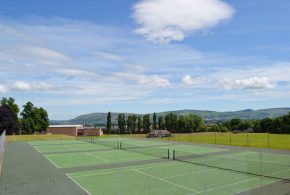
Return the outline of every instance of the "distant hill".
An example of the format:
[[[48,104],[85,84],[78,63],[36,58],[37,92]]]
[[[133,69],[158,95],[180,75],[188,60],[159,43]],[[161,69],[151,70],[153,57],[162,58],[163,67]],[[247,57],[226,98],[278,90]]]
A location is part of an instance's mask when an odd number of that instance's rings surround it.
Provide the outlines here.
[[[269,109],[254,110],[248,109],[239,111],[225,112],[208,111],[200,110],[186,110],[170,111],[158,113],[156,114],[160,115],[164,115],[171,112],[177,114],[178,116],[181,115],[197,114],[203,117],[207,121],[224,121],[229,120],[233,118],[239,118],[244,120],[247,119],[262,119],[268,117],[272,118],[280,116],[286,114],[290,112],[290,108],[271,108]],[[88,125],[102,125],[102,126],[106,124],[107,117],[107,113],[90,113],[92,114],[82,115],[70,120],[51,120],[49,124],[81,124],[85,123]],[[112,113],[112,123],[117,124],[118,113]],[[126,117],[127,116],[134,113],[125,113]]]

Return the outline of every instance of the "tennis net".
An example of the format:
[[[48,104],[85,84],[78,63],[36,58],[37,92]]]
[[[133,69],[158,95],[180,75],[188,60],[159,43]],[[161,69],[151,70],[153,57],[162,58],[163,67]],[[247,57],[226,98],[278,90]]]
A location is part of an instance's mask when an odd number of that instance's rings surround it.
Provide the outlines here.
[[[89,143],[93,143],[93,138],[87,137],[82,137],[78,136],[76,139],[81,141],[84,142]]]
[[[157,146],[137,146],[132,144],[124,143],[126,142],[121,142],[120,145],[120,149],[137,153],[140,153],[148,155],[155,156],[161,158],[169,159],[170,157],[170,153],[169,149],[165,148],[161,148]]]
[[[119,143],[120,142],[114,141],[100,141],[96,139],[94,139],[93,138],[92,143],[99,145],[105,146],[111,148],[118,149],[120,148]]]
[[[284,180],[290,181],[290,157],[285,155],[281,155],[268,153],[262,153],[261,151],[255,152],[243,152],[223,155],[215,156],[195,154],[188,152],[183,151],[173,150],[173,160],[176,160],[197,165],[204,166],[212,168],[221,169],[227,171],[232,171],[250,175],[267,177],[275,179]]]

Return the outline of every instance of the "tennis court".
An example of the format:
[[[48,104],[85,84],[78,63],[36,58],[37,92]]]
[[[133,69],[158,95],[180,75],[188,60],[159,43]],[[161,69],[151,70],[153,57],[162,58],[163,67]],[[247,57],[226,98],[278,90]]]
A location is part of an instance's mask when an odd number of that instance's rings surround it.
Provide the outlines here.
[[[66,142],[50,141],[30,143],[36,150],[44,155],[55,167],[68,170],[66,175],[88,194],[96,195],[101,194],[107,195],[119,194],[153,195],[155,194],[162,195],[217,194],[235,194],[239,193],[250,194],[251,190],[264,194],[268,185],[274,185],[282,181],[287,183],[290,187],[290,159],[289,155],[270,153],[263,153],[259,150],[255,151],[232,151],[229,149],[212,147],[200,145],[179,144],[175,144],[168,142],[161,142],[152,140],[112,138],[102,139],[85,138],[78,140],[71,140]],[[73,168],[80,168],[85,167],[84,171],[74,171]],[[98,167],[89,167],[89,172],[87,167],[92,165],[98,165]],[[131,166],[130,162],[138,162]],[[122,163],[121,167],[114,165]],[[110,168],[104,166],[110,164]]]

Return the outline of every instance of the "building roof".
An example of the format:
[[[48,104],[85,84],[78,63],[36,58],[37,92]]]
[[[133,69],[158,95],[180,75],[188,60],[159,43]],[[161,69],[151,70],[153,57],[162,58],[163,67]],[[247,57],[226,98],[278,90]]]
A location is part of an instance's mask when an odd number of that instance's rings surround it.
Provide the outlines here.
[[[83,125],[49,125],[49,127],[56,128],[69,127],[83,128]]]

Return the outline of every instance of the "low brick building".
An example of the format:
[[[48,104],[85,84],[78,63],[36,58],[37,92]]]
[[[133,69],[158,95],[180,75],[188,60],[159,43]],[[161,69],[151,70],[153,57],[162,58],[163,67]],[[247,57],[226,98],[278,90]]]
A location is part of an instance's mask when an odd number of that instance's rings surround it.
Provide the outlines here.
[[[84,126],[82,125],[50,125],[47,132],[53,134],[61,134],[73,136],[77,136],[80,129],[84,129]]]
[[[103,129],[101,128],[84,128],[84,126],[82,125],[50,125],[47,132],[53,134],[61,134],[73,136],[102,136],[103,134]]]
[[[86,128],[84,129],[79,129],[78,131],[78,135],[81,136],[102,136],[103,134],[103,129],[101,128]]]

